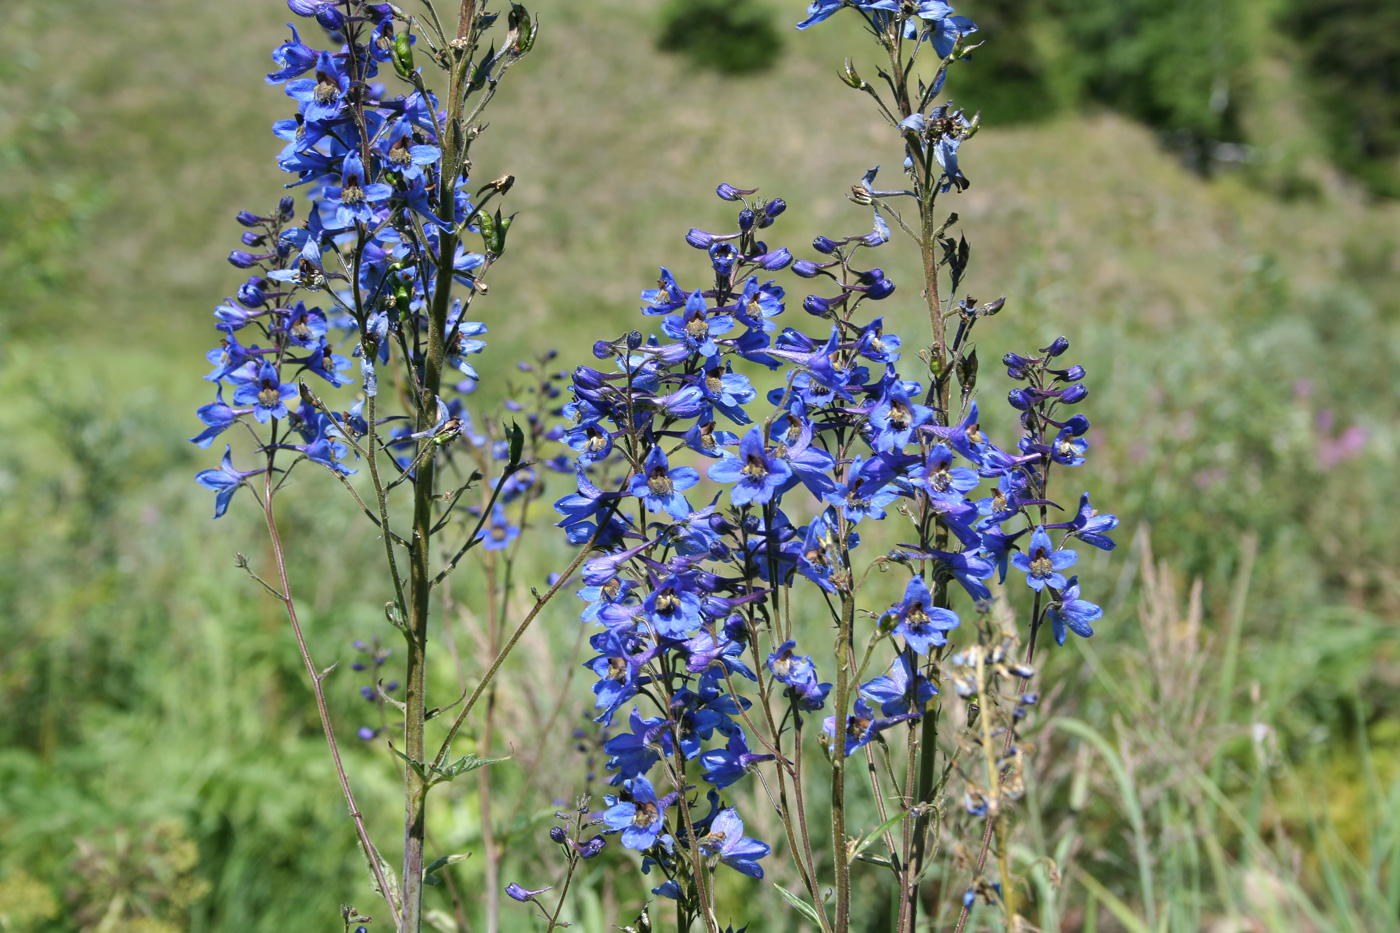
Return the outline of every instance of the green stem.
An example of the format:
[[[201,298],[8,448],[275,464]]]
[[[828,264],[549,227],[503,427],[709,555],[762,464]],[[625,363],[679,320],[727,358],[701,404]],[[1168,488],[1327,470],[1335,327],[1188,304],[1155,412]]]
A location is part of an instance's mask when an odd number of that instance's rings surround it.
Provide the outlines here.
[[[409,611],[405,633],[407,648],[405,731],[404,753],[410,762],[422,763],[425,759],[426,689],[426,653],[431,592],[430,545],[433,521],[435,457],[425,457],[419,467],[413,485],[414,508],[409,556]],[[428,320],[428,337],[416,429],[422,431],[435,422],[445,354],[446,321],[450,307],[453,276],[453,260],[458,238],[454,233],[444,232],[440,235],[435,284]],[[403,894],[400,933],[418,933],[421,929],[427,783],[419,768],[405,768],[405,812]],[[463,101],[459,67],[452,69],[449,87],[448,113],[439,186],[440,214],[451,216],[456,181],[465,153],[459,122]],[[427,436],[420,441],[420,453],[435,440]]]
[[[850,868],[846,834],[845,789],[846,767],[845,740],[848,727],[848,715],[851,698],[850,683],[851,676],[850,649],[855,607],[855,595],[848,591],[843,594],[840,624],[836,646],[837,674],[833,735],[831,747],[832,763],[831,792],[834,869],[836,888],[836,900],[833,930],[837,933],[845,933],[849,929],[850,907]]]

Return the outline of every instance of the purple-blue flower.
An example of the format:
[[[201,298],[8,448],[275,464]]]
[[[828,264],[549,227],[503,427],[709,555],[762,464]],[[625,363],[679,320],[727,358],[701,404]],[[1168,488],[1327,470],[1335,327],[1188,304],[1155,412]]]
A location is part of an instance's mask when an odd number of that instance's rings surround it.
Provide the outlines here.
[[[240,471],[234,469],[231,460],[231,450],[226,444],[226,451],[219,469],[204,470],[197,474],[196,480],[199,484],[216,493],[216,498],[214,519],[223,516],[233,495],[248,477],[262,473],[264,470]]]
[[[1104,613],[1100,607],[1086,600],[1079,599],[1080,589],[1077,576],[1072,576],[1062,589],[1057,599],[1051,602],[1046,611],[1052,625],[1055,639],[1059,645],[1065,644],[1067,630],[1085,638],[1092,637],[1093,630],[1089,623],[1100,619]]]
[[[708,858],[718,858],[720,862],[748,876],[762,879],[764,870],[756,862],[771,851],[767,844],[743,835],[743,824],[733,807],[721,810],[712,823],[708,834],[698,840],[700,852]]]
[[[628,494],[642,499],[649,511],[665,513],[678,520],[684,519],[691,511],[689,504],[681,493],[695,485],[700,477],[695,469],[682,466],[672,468],[662,446],[658,443],[649,451],[643,466],[644,474],[633,476],[628,488]]]
[[[735,506],[754,504],[765,504],[772,501],[775,490],[784,484],[791,474],[791,467],[782,459],[772,454],[764,445],[761,427],[753,427],[741,439],[737,456],[727,455],[709,468],[707,475],[717,482],[733,485],[730,491],[731,500]]]
[[[1069,550],[1055,550],[1044,526],[1039,526],[1031,536],[1028,553],[1019,553],[1011,556],[1012,565],[1028,575],[1027,582],[1032,589],[1040,592],[1047,585],[1057,590],[1065,588],[1066,582],[1061,571],[1075,564],[1077,560],[1077,553]]]
[[[931,594],[922,577],[914,576],[907,585],[903,600],[892,608],[898,621],[892,632],[904,637],[907,644],[918,654],[926,654],[931,647],[947,644],[946,633],[961,624],[958,616],[949,609],[934,606]]]

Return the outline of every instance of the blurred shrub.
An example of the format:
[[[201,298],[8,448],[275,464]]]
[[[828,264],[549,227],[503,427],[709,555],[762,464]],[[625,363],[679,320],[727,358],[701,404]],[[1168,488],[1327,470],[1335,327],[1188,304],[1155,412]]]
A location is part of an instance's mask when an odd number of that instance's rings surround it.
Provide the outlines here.
[[[1391,0],[1288,0],[1278,25],[1298,42],[1318,109],[1318,120],[1327,130],[1327,142],[1337,163],[1363,180],[1374,192],[1400,198],[1400,5]]]
[[[1201,169],[1208,168],[1214,143],[1242,139],[1241,112],[1248,101],[1249,67],[1263,45],[1241,0],[985,0],[967,12],[979,23],[982,35],[993,38],[974,54],[991,66],[970,70],[963,105],[982,109],[992,123],[1032,120],[1093,102],[1107,105],[1162,132]]]
[[[767,9],[753,0],[670,0],[662,11],[662,28],[657,41],[658,48],[664,51],[684,54],[697,65],[729,75],[752,73],[772,67],[784,44]]]

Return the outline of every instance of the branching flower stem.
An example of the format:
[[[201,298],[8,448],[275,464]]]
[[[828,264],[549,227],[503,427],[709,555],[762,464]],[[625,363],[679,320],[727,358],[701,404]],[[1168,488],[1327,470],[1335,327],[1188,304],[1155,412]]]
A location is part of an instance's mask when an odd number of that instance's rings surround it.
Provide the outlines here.
[[[299,620],[295,603],[291,595],[284,552],[273,509],[273,498],[271,461],[274,454],[269,452],[269,468],[264,475],[263,512],[282,589],[278,597],[283,604],[294,633],[302,660],[310,680],[320,720],[343,796],[355,825],[357,840],[378,888],[392,913],[398,909],[392,898],[394,887],[384,872],[385,865],[369,836],[364,820],[356,801],[343,764],[325,700],[323,681],[333,668],[320,672],[312,659]]]

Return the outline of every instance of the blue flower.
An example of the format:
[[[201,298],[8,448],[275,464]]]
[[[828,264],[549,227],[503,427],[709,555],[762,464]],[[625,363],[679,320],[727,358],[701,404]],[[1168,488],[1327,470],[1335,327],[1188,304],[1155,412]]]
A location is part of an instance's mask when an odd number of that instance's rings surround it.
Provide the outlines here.
[[[199,484],[216,493],[216,498],[214,519],[223,516],[235,492],[249,477],[263,472],[263,470],[237,471],[231,464],[231,449],[226,445],[226,451],[219,469],[202,471],[196,475],[196,480]]]
[[[923,713],[926,705],[938,691],[919,671],[907,653],[901,652],[892,664],[889,674],[877,677],[861,686],[859,692],[862,697],[880,704],[881,712],[888,717],[909,712]]]
[[[216,401],[201,407],[197,411],[198,418],[206,425],[205,430],[189,441],[206,450],[211,444],[213,439],[233,425],[239,415],[248,413],[249,409],[234,409],[224,403],[222,397],[222,385],[216,389]]]
[[[911,712],[893,716],[877,718],[864,699],[857,698],[853,713],[848,715],[844,738],[844,754],[848,757],[856,751],[870,742],[882,731],[892,725],[918,717],[921,713]],[[824,718],[823,730],[828,736],[835,737],[835,716]]]
[[[736,729],[731,733],[726,748],[706,750],[699,756],[700,763],[704,769],[702,776],[706,781],[720,788],[728,786],[739,780],[756,763],[775,759],[772,754],[756,754],[749,751],[744,733],[741,729]]]
[[[668,459],[660,444],[656,444],[648,454],[644,463],[644,474],[632,477],[627,494],[643,499],[649,511],[665,513],[678,520],[686,518],[692,509],[681,492],[695,485],[699,479],[699,473],[691,467],[670,467]]]
[[[1091,505],[1088,491],[1082,495],[1077,514],[1070,524],[1072,535],[1087,544],[1103,550],[1113,550],[1117,544],[1105,533],[1116,528],[1120,522],[1113,514],[1097,514]]]
[[[234,402],[241,405],[253,405],[253,415],[259,423],[266,423],[271,419],[285,419],[288,414],[287,403],[296,399],[300,395],[296,386],[282,383],[275,367],[264,361],[257,370],[256,378],[245,382],[235,389]]]
[[[711,480],[727,484],[734,484],[730,491],[731,500],[736,507],[751,504],[765,504],[772,501],[775,490],[782,486],[791,475],[791,467],[782,459],[770,453],[764,444],[761,427],[753,427],[741,438],[738,456],[728,455],[710,467],[707,474]]]
[[[1013,554],[1010,561],[1019,570],[1028,574],[1027,583],[1033,590],[1040,591],[1047,585],[1055,589],[1064,589],[1067,583],[1061,571],[1075,564],[1077,560],[1077,553],[1069,550],[1055,550],[1043,526],[1038,526],[1032,535],[1028,553]]]
[[[606,798],[612,803],[602,816],[603,821],[610,831],[622,833],[621,841],[625,847],[640,850],[648,849],[656,842],[664,826],[664,811],[679,796],[674,792],[658,800],[651,783],[643,776],[624,782],[622,795]]]
[[[503,550],[520,535],[520,528],[509,524],[504,508],[498,503],[493,508],[490,519],[483,527],[478,537],[486,550]]]
[[[748,876],[762,879],[764,870],[756,862],[771,851],[767,844],[743,835],[743,824],[733,807],[721,810],[712,823],[708,834],[698,840],[700,852],[708,858],[718,858],[720,862]]]
[[[1092,636],[1093,631],[1089,623],[1100,619],[1104,613],[1100,607],[1088,601],[1079,599],[1080,589],[1076,576],[1070,578],[1057,597],[1047,608],[1047,614],[1052,622],[1053,632],[1057,643],[1062,645],[1066,642],[1066,629],[1082,637],[1087,638]]]
[[[330,121],[339,115],[350,86],[349,76],[341,73],[333,55],[323,51],[317,60],[315,79],[306,78],[289,81],[285,87],[286,94],[302,103],[302,114],[309,121]]]
[[[941,646],[947,643],[946,633],[961,624],[958,616],[950,610],[932,605],[932,596],[922,577],[914,576],[907,585],[903,600],[892,608],[898,620],[893,632],[904,637],[907,644],[918,654],[925,654],[933,646]]]

